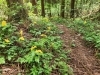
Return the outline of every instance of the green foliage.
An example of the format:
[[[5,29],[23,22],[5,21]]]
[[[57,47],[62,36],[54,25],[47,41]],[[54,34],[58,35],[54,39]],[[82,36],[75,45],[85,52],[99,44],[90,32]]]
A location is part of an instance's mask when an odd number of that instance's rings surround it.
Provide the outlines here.
[[[46,16],[45,18],[38,15],[40,14],[40,13],[37,15],[33,13],[33,10],[30,10],[33,8],[31,4],[32,3],[28,3],[25,8],[26,9],[28,9],[28,13],[29,17],[27,18],[30,22],[26,29],[24,27],[25,21],[24,24],[21,20],[21,22],[16,24],[13,22],[6,22],[4,19],[0,25],[0,30],[1,28],[0,34],[1,32],[0,39],[0,64],[4,64],[9,63],[7,64],[15,63],[15,62],[23,65],[22,66],[25,70],[27,73],[27,75],[49,75],[51,74],[53,70],[57,70],[59,67],[59,73],[63,75],[70,75],[69,70],[68,71],[69,67],[67,64],[68,59],[69,59],[67,55],[68,55],[69,52],[63,50],[62,43],[62,42],[59,36],[58,36],[60,31],[59,31],[55,25],[51,23],[49,19]],[[13,18],[20,10],[24,8],[20,5],[16,3],[15,5],[10,8],[5,11],[7,11],[5,15],[7,14],[8,15]],[[59,24],[62,20],[63,19],[59,19]],[[15,21],[17,19],[14,19],[11,21]],[[40,10],[40,7],[37,8]],[[16,16],[19,17],[23,17],[21,16]],[[55,19],[57,21],[58,19],[59,18]],[[22,14],[21,12],[20,14]]]
[[[82,34],[84,39],[95,46],[99,51],[100,49],[100,27],[99,22],[95,22],[94,20],[94,22],[87,20],[83,20],[79,18],[75,19],[76,20],[72,23],[71,23],[69,27],[71,26],[71,28],[73,28],[77,31]]]
[[[51,23],[48,18],[43,18],[41,17],[37,19],[34,18],[28,28],[28,31],[26,31],[22,28],[18,29],[19,28],[10,23],[6,23],[6,21],[2,21],[1,25],[0,26],[1,31],[0,31],[2,34],[0,36],[0,55],[2,55],[2,58],[1,56],[0,61],[2,60],[1,64],[8,63],[12,63],[16,62],[21,64],[25,64],[23,66],[28,73],[26,74],[33,75],[50,75],[53,70],[57,70],[58,67],[57,66],[59,66],[59,72],[64,75],[68,74],[68,70],[66,72],[66,69],[68,69],[67,60],[68,62],[68,56],[67,58],[68,52],[63,51],[62,42],[59,36],[58,37],[59,32],[56,26]],[[65,64],[66,65],[60,64],[58,65],[58,62],[61,62]],[[27,38],[27,33],[30,36],[28,37]],[[38,17],[34,15],[32,15],[35,17]],[[20,24],[19,25],[20,27]]]
[[[14,35],[13,35],[16,30],[15,28],[17,27],[11,25],[10,23],[6,23],[6,21],[2,21],[2,24],[0,24],[0,30],[1,28],[0,34],[1,32],[0,39],[0,53],[1,55],[5,55],[5,60],[7,57],[9,61],[10,59],[10,57],[13,53],[10,52],[9,49],[12,48],[12,44],[14,43],[13,40]],[[11,49],[12,52],[15,50]],[[9,36],[9,34],[10,34],[10,35]],[[10,56],[9,57],[9,55],[10,55]]]
[[[55,16],[53,17],[52,18],[51,16],[50,21],[54,22],[58,24],[63,24],[67,23],[66,19]]]
[[[5,61],[4,57],[0,56],[0,64],[4,64],[5,62]]]
[[[4,0],[0,0],[0,21],[4,20],[2,19],[7,19],[7,16],[5,14],[7,10],[7,8],[6,1]]]
[[[16,3],[15,5],[9,8],[7,7],[6,0],[0,0],[0,16],[1,14],[0,19],[2,22],[2,24],[0,24],[0,34],[1,32],[0,39],[0,64],[11,63],[18,62],[16,63],[24,64],[23,66],[28,73],[28,75],[50,75],[50,73],[54,70],[60,71],[59,72],[59,74],[64,75],[72,75],[72,70],[68,64],[67,66],[68,56],[68,52],[63,51],[62,42],[59,36],[58,36],[60,31],[59,31],[55,25],[50,22],[50,19],[52,22],[61,23],[65,23],[69,24],[69,22],[64,19],[58,17],[59,13],[61,12],[60,10],[61,4],[60,6],[60,1],[52,1],[52,3],[47,3],[47,1],[44,1],[48,4],[45,4],[46,16],[50,13],[49,10],[51,10],[52,17],[49,19],[46,17],[40,17],[41,12],[41,8],[40,5],[41,1],[39,0],[37,2],[37,6],[38,14],[34,14],[33,12],[34,7],[30,2],[22,4],[24,5],[22,6]],[[96,48],[100,49],[100,28],[99,24],[97,24],[87,20],[87,21],[82,20],[78,18],[79,19],[75,19],[74,23],[71,26],[77,30],[83,35],[85,40],[91,42],[89,43],[94,43]],[[27,21],[28,20],[29,20],[31,24],[28,26],[28,24],[26,22],[27,27],[28,28],[24,29],[24,25],[22,21],[22,28],[19,23],[17,24],[6,23],[6,21],[2,21],[3,20],[7,19],[8,18],[7,14],[8,15],[10,16],[8,17],[16,18],[11,21],[19,20],[19,18],[24,19],[22,15],[24,13],[20,13],[17,17],[16,15],[23,9],[26,9],[28,13]],[[87,6],[88,6],[89,10],[92,2],[90,1],[86,3],[85,2],[87,1],[81,3],[81,0],[76,2],[77,6],[77,7],[74,8],[79,8],[78,13],[78,15],[82,15],[79,12],[86,12]],[[69,14],[70,8],[68,8],[70,4],[71,3],[67,0],[65,2],[67,6],[66,5],[65,10],[67,18],[69,18]],[[71,46],[73,47],[77,46],[72,41]],[[89,5],[90,3],[90,7]],[[76,10],[77,12],[77,9]]]
[[[61,61],[56,64],[58,64],[58,68],[59,68],[61,69],[57,69],[60,71],[61,75],[73,75],[73,71],[72,68],[69,68],[71,67],[64,62]]]

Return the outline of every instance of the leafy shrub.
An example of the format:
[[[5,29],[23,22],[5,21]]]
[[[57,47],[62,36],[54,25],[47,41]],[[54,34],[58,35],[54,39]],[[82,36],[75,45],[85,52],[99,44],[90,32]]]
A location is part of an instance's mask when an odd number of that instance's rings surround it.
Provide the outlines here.
[[[22,28],[18,29],[18,27],[13,25],[14,24],[6,23],[6,21],[2,21],[1,25],[0,26],[1,31],[0,31],[2,34],[0,36],[0,56],[1,54],[0,60],[2,60],[2,62],[0,64],[11,63],[15,63],[25,64],[23,65],[22,65],[25,69],[28,75],[50,75],[52,71],[57,69],[58,67],[56,66],[60,66],[59,67],[59,72],[63,72],[62,75],[68,74],[68,71],[65,71],[66,69],[69,69],[67,64],[66,63],[67,59],[68,60],[67,54],[69,53],[64,51],[62,45],[62,40],[61,42],[59,35],[58,37],[59,31],[58,32],[57,27],[48,21],[47,20],[46,18],[41,18],[38,20],[36,20],[32,22],[33,23],[29,25],[29,29],[26,31]],[[56,60],[65,64],[64,66],[60,64],[60,65],[57,64]],[[61,71],[63,69],[64,71]],[[26,36],[29,35],[28,37]]]

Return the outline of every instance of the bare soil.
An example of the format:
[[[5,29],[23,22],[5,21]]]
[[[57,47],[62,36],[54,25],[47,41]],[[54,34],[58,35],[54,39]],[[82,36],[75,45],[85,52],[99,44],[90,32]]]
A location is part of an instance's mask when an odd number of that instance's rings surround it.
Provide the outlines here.
[[[95,49],[90,48],[86,46],[86,43],[88,42],[84,42],[84,41],[81,35],[77,33],[73,30],[70,29],[63,25],[58,25],[58,28],[64,32],[65,33],[61,34],[61,37],[64,43],[64,47],[65,47],[67,51],[68,49],[72,51],[71,52],[69,55],[71,59],[70,60],[69,64],[73,69],[74,75],[100,75],[100,60],[95,57]]]

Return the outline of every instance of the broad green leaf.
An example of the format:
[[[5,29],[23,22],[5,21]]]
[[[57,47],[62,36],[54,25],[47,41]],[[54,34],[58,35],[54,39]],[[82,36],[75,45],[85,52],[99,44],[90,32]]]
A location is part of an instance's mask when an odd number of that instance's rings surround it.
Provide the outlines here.
[[[5,61],[4,57],[0,57],[0,64],[4,64],[5,62]]]
[[[9,62],[13,56],[9,55],[8,58]]]
[[[1,44],[0,43],[0,47],[5,47],[5,45]]]
[[[35,62],[38,62],[39,64],[39,56],[36,56],[35,58]]]

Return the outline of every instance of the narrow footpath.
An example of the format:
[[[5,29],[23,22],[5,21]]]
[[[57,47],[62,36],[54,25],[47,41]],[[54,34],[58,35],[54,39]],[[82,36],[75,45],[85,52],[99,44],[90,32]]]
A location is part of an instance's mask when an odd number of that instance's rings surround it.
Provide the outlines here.
[[[70,29],[63,25],[58,25],[58,27],[61,31],[65,32],[64,33],[60,35],[64,43],[64,46],[66,50],[71,50],[71,51],[69,55],[71,59],[70,60],[69,64],[73,69],[74,75],[100,75],[100,60],[98,59],[96,59],[94,51],[94,49],[87,47],[86,46],[86,42],[83,40],[81,35],[77,33],[73,30]]]

